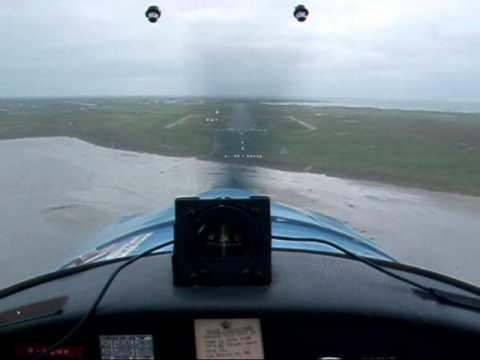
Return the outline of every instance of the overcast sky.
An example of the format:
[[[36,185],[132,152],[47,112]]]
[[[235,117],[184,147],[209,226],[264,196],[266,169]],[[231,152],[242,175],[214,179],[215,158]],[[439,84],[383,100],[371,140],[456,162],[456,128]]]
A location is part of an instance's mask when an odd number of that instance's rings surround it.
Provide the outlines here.
[[[296,22],[292,14],[296,2],[285,0],[224,1],[220,0],[164,0],[158,3],[164,13],[158,24],[150,24],[143,15],[147,6],[155,3],[142,0],[52,0],[12,0],[2,2],[0,9],[0,96],[140,95],[144,94],[177,95],[248,95],[300,97],[347,97],[478,101],[480,78],[480,0],[304,0],[312,15],[305,24]]]

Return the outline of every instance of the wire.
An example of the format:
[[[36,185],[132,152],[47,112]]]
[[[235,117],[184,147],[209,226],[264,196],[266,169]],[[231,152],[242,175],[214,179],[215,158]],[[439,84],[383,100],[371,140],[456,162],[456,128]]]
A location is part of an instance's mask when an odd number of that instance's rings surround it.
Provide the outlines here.
[[[431,295],[436,299],[440,301],[461,306],[465,306],[465,304],[455,301],[448,297],[441,295],[436,289],[429,287],[423,285],[419,283],[399,275],[398,275],[391,271],[387,270],[383,267],[365,258],[360,256],[341,246],[333,242],[325,240],[314,238],[305,238],[281,236],[272,236],[272,239],[291,241],[296,241],[311,242],[323,244],[327,245],[336,249],[340,251],[345,254],[351,258],[379,271],[387,275],[400,281],[408,284],[416,288],[426,292]]]
[[[109,277],[107,281],[101,290],[96,299],[89,309],[85,314],[69,332],[52,345],[44,352],[38,356],[33,359],[38,360],[46,358],[52,352],[64,343],[74,335],[80,328],[86,324],[86,323],[95,312],[98,306],[104,297],[106,293],[118,274],[125,268],[140,259],[152,253],[157,250],[161,249],[165,247],[173,244],[173,241],[169,241],[169,242],[153,247],[133,257],[118,267],[116,269]]]
[[[316,238],[305,238],[281,236],[272,236],[272,239],[291,241],[298,241],[320,243],[335,248],[349,257],[381,272],[404,283],[408,284],[416,288],[426,292],[438,300],[455,305],[466,306],[466,304],[458,301],[452,300],[451,296],[444,296],[437,290],[396,274],[373,262],[352,252],[349,250],[333,242]],[[64,336],[51,346],[44,352],[33,360],[38,360],[43,359],[73,336],[90,318],[95,312],[98,306],[104,297],[106,293],[118,274],[125,268],[140,259],[156,251],[173,244],[173,240],[169,242],[156,246],[145,251],[127,261],[118,267],[110,276],[91,307],[72,329]],[[478,310],[478,307],[473,306],[471,307]]]

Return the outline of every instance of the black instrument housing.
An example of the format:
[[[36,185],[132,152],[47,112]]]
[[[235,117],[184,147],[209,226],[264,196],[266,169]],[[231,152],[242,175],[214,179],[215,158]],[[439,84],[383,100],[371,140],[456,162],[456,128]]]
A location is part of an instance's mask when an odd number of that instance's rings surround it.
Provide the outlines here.
[[[271,282],[271,232],[270,201],[269,197],[256,196],[244,199],[216,199],[178,198],[175,202],[174,250],[172,260],[174,284],[178,286],[191,286],[195,285],[208,286],[227,286],[266,285]],[[240,229],[245,236],[244,252],[238,256],[212,257],[205,256],[199,247],[199,240],[198,229],[209,221],[222,224],[228,224],[235,228]]]

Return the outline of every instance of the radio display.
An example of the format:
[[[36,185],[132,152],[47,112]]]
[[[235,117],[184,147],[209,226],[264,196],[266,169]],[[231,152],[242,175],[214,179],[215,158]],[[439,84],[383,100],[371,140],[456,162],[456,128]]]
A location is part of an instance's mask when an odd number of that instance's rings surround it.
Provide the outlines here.
[[[100,338],[100,342],[101,360],[123,360],[127,359],[138,360],[145,360],[154,359],[153,339],[153,335],[102,335]]]

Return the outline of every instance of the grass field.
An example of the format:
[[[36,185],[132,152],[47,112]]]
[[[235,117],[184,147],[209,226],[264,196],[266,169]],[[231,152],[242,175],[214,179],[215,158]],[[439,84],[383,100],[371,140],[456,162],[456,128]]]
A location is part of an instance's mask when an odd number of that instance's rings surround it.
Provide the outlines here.
[[[251,101],[245,103],[255,128],[267,131],[246,131],[242,136],[248,154],[262,155],[251,159],[236,159],[254,165],[258,165],[375,180],[443,191],[480,195],[480,114],[470,114],[332,107],[302,106],[274,106]],[[0,104],[0,139],[28,137],[70,136],[103,146],[170,155],[189,155],[226,161],[225,155],[239,152],[239,134],[228,130],[234,106],[232,101],[220,100],[183,99],[179,101],[154,98],[114,98],[108,99],[38,100],[3,100]],[[205,118],[219,118],[218,122],[206,123]]]
[[[257,126],[268,128],[272,139],[267,159],[274,164],[292,165],[298,169],[307,168],[311,171],[418,186],[435,190],[457,192],[480,195],[480,114],[458,114],[433,112],[343,108],[275,106],[257,105],[254,111],[257,117]],[[315,127],[313,131],[290,119],[290,115]]]
[[[225,104],[214,101],[205,102],[196,100],[184,101],[180,103],[166,100],[159,101],[142,98],[71,100],[48,100],[18,101],[0,112],[0,139],[6,139],[28,137],[65,136],[75,137],[102,146],[169,155],[202,155],[210,153],[214,130],[222,125],[220,123],[205,125],[205,118],[214,116],[215,109],[221,110],[227,117],[229,109]],[[188,118],[171,128],[170,125],[184,118]]]

